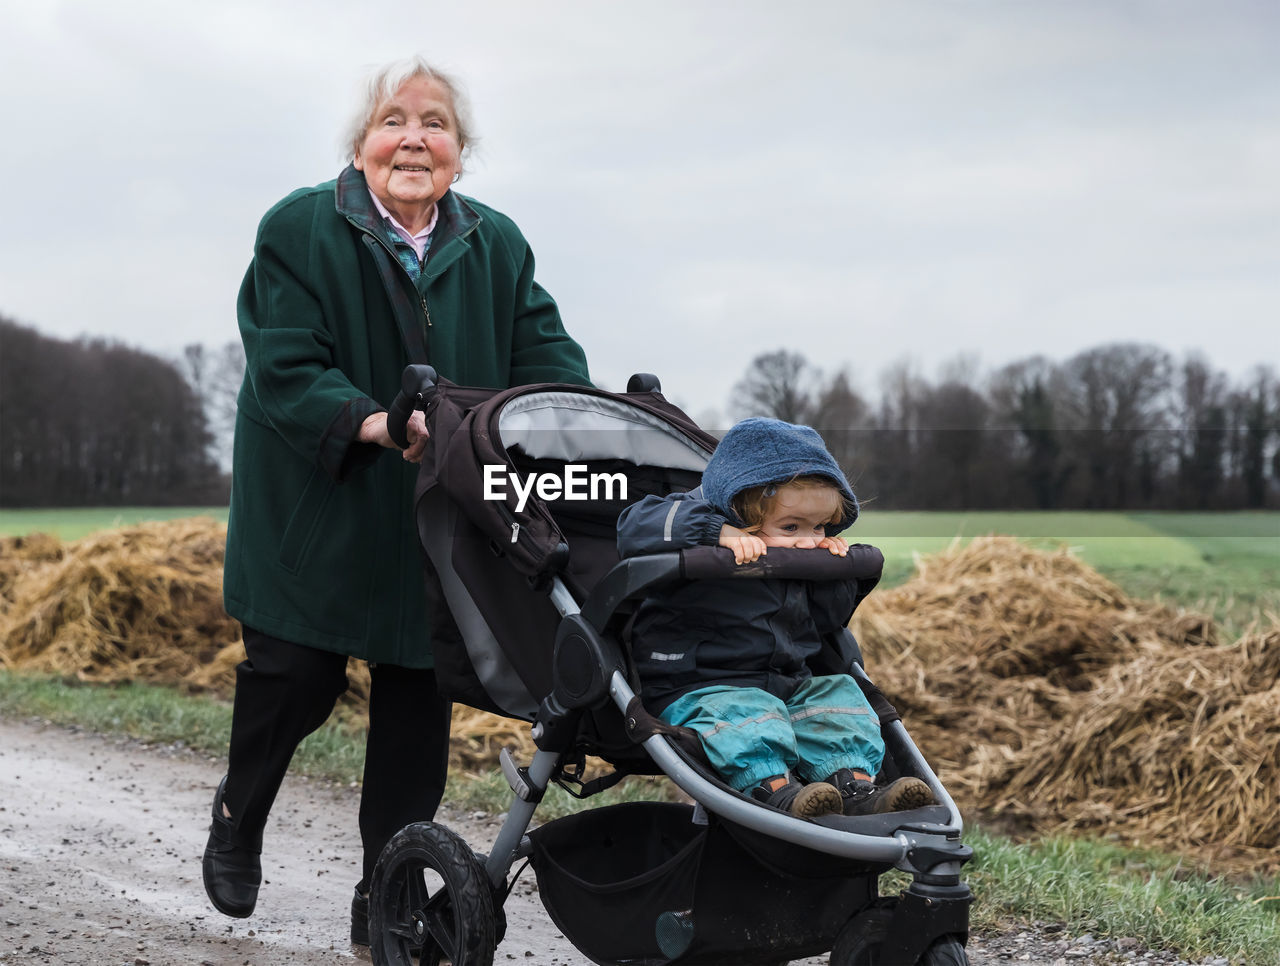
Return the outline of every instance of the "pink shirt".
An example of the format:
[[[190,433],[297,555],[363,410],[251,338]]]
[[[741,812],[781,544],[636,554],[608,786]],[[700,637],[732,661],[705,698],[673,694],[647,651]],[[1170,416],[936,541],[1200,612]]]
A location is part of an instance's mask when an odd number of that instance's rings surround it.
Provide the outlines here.
[[[417,234],[411,234],[387,209],[371,191],[370,196],[381,216],[385,219],[389,220],[392,227],[405,241],[413,247],[420,262],[426,250],[430,235],[436,225],[438,217],[438,206],[433,206],[431,218],[427,226]]]

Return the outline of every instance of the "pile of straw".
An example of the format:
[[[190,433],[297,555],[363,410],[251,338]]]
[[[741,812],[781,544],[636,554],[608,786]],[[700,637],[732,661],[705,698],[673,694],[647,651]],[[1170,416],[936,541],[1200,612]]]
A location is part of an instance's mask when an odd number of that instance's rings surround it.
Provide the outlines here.
[[[195,675],[223,649],[239,640],[239,626],[223,612],[221,600],[221,565],[225,528],[208,519],[149,524],[95,534],[66,546],[60,554],[51,553],[46,542],[6,540],[4,560],[22,562],[9,581],[6,596],[10,599],[0,616],[0,662],[8,668],[62,674],[97,683],[133,680],[183,682]]]
[[[1189,851],[1275,850],[1280,842],[1280,626],[1252,633],[1232,644],[1220,644],[1210,618],[1130,598],[1067,551],[1037,551],[1009,538],[989,537],[920,561],[911,582],[870,596],[852,621],[871,674],[900,710],[914,738],[962,805],[1039,830],[1082,831]]]
[[[915,577],[900,587],[871,594],[852,622],[872,676],[902,712],[910,731],[961,805],[1030,829],[1083,831],[1203,855],[1229,850],[1274,864],[1280,828],[1280,625],[1222,644],[1210,619],[1130,598],[1067,551],[1047,552],[993,536],[919,561]],[[107,532],[65,545],[46,538],[8,539],[0,547],[0,662],[6,668],[63,674],[91,681],[146,680],[230,696],[243,650],[238,627],[221,609],[221,564],[225,527],[209,520],[185,520]],[[453,766],[474,770],[491,768],[501,747],[514,745],[526,759],[532,748],[526,724],[458,706],[454,710]],[[362,715],[369,687],[367,668],[351,661],[347,713]]]
[[[1023,752],[983,777],[985,796],[997,808],[1014,808],[1073,829],[1124,831],[1135,839],[1176,843],[1183,847],[1231,846],[1273,849],[1280,845],[1280,657],[1280,631],[1250,636],[1228,648],[1186,649],[1182,655],[1150,653],[1108,671],[1081,699],[1072,717],[1028,742]]]

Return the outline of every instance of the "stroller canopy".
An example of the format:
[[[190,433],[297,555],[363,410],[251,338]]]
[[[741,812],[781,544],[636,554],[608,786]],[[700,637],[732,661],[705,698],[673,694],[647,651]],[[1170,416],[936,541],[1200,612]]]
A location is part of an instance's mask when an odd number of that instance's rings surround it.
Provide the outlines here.
[[[429,594],[438,587],[449,607],[437,610],[432,635],[439,684],[458,701],[528,720],[551,687],[552,651],[560,615],[542,588],[547,580],[558,576],[579,603],[617,562],[616,521],[623,508],[649,494],[663,495],[696,487],[717,440],[656,392],[616,394],[585,387],[549,384],[494,390],[459,387],[442,380],[426,403],[429,438],[416,489],[415,509],[420,541],[427,554]],[[611,483],[574,498],[542,498],[529,481],[542,475],[570,479],[569,467],[584,475],[607,477]]]
[[[626,398],[588,394],[580,390],[550,389],[522,392],[507,400],[499,409],[496,419],[500,443],[510,450],[517,449],[532,460],[556,460],[568,463],[596,460],[624,459],[632,463],[701,473],[710,455],[702,438],[691,437],[685,427]]]

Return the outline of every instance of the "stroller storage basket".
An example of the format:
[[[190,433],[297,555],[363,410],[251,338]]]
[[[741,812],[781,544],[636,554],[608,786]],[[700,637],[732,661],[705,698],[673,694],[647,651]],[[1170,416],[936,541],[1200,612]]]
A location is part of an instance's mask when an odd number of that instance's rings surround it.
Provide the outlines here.
[[[628,803],[582,812],[553,821],[529,833],[533,843],[532,860],[544,904],[559,930],[596,963],[753,963],[801,958],[830,949],[840,928],[875,897],[875,876],[864,871],[832,875],[829,864],[818,876],[791,875],[756,856],[714,816],[709,825],[695,824],[692,806],[661,803]]]

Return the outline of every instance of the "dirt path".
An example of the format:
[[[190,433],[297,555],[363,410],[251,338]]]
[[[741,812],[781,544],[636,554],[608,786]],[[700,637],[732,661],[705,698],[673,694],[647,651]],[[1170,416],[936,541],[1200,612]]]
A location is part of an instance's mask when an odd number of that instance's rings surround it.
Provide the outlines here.
[[[0,717],[0,963],[49,963],[100,966],[284,966],[370,961],[366,950],[348,943],[350,897],[359,875],[359,848],[353,844],[358,799],[354,790],[300,779],[287,779],[266,834],[265,880],[256,914],[246,921],[224,918],[209,907],[201,881],[200,860],[207,833],[209,804],[221,765],[185,752]],[[512,926],[498,958],[509,952],[525,964],[575,966],[583,961],[548,920],[526,875],[506,905]],[[487,846],[498,825],[492,817],[449,814],[441,818],[478,848]]]
[[[0,716],[0,966],[21,963],[84,966],[296,966],[369,962],[367,950],[348,943],[350,893],[359,876],[359,854],[354,842],[358,797],[355,789],[287,778],[266,833],[265,879],[257,911],[249,920],[231,920],[212,911],[204,893],[200,869],[211,798],[223,764],[187,752]],[[587,962],[554,927],[538,899],[532,873],[527,870],[505,905],[509,927],[495,961],[541,966],[586,966]],[[1009,963],[1055,966],[1124,961],[1175,963],[1176,957],[1148,953],[1114,958],[1115,948],[1092,948],[1045,929],[970,941],[972,966]],[[440,818],[478,850],[487,850],[500,824],[495,817],[443,810]],[[795,966],[823,966],[827,957],[815,957]]]

